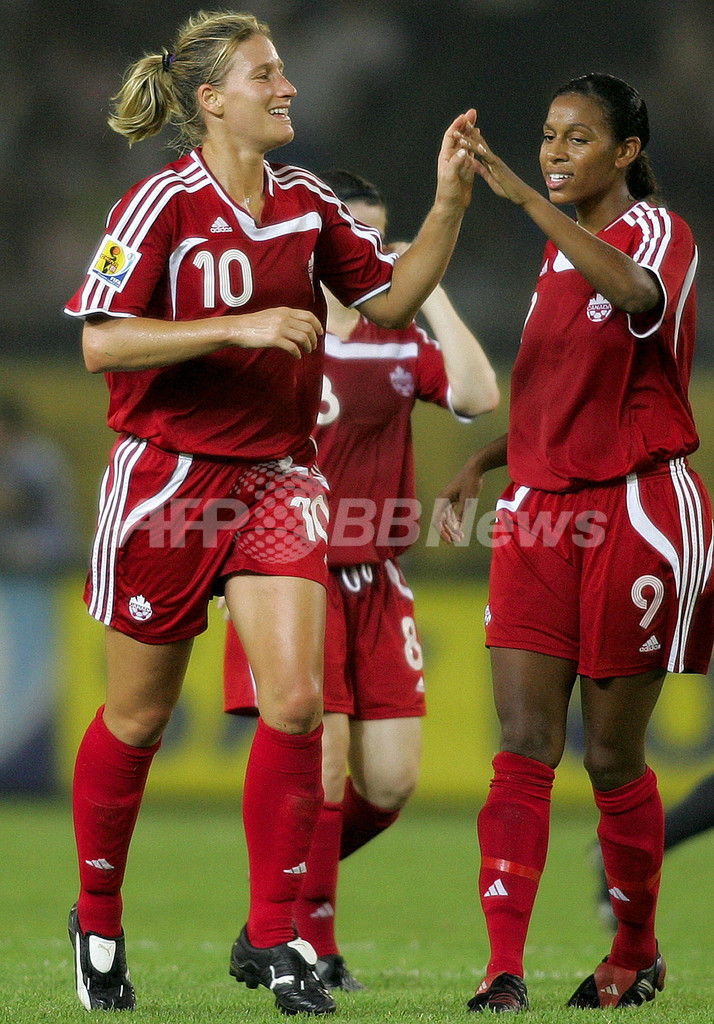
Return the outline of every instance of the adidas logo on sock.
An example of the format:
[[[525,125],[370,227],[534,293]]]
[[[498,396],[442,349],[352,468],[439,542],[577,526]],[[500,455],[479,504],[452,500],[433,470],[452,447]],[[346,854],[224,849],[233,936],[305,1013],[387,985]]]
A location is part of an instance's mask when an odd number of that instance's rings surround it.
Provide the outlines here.
[[[630,902],[629,898],[625,895],[619,887],[614,886],[608,890],[612,898],[618,900],[625,902]]]
[[[100,859],[86,860],[85,863],[99,870],[109,871],[110,870],[114,870],[114,866],[105,859],[101,857]]]
[[[617,987],[614,983],[600,989],[600,991],[610,995],[618,996],[620,994]]]
[[[315,910],[310,916],[313,919],[334,917],[334,909],[330,902],[326,901]]]
[[[306,863],[304,861],[299,864],[291,868],[287,869],[283,869],[283,873],[294,874],[305,874],[307,871]]]
[[[491,885],[484,894],[484,897],[497,896],[508,896],[509,894],[502,881],[501,878],[497,878]]]
[[[232,229],[222,216],[218,216],[210,228],[211,233],[217,233],[232,232]]]
[[[661,649],[661,645],[654,633],[650,637],[638,650],[642,653],[654,652]]]

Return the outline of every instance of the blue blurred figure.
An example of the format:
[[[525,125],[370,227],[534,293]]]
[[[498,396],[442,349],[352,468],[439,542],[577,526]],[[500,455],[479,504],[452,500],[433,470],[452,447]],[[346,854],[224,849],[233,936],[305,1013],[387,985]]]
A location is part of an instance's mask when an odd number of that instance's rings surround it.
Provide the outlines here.
[[[57,686],[57,586],[59,577],[76,561],[78,546],[71,505],[71,480],[68,462],[60,447],[34,427],[23,404],[10,395],[0,395],[0,792],[44,792],[55,787],[52,735]]]

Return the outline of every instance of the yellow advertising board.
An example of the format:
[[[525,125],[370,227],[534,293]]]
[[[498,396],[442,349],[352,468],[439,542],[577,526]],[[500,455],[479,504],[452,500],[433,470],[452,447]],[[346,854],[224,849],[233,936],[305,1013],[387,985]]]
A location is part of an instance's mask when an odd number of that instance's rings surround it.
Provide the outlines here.
[[[483,802],[490,778],[492,757],[498,749],[499,733],[491,696],[488,654],[483,643],[483,612],[486,602],[486,587],[483,581],[436,582],[414,581],[416,612],[424,650],[428,713],[424,722],[424,750],[418,798],[442,802]],[[236,719],[222,713],[222,666],[225,625],[222,611],[213,608],[208,631],[196,640],[182,697],[151,772],[148,793],[174,797],[215,798],[239,796],[254,724],[253,720]],[[714,680],[707,676],[669,676],[650,727],[649,760],[658,775],[665,805],[678,798],[706,772],[714,771]],[[68,582],[62,601],[63,677],[59,758],[63,785],[69,785],[75,752],[88,722],[103,698],[103,627],[89,617],[81,600],[82,582]],[[559,802],[580,805],[591,804],[592,796],[582,764],[582,748],[577,701],[574,695],[567,751],[557,773],[555,797]]]

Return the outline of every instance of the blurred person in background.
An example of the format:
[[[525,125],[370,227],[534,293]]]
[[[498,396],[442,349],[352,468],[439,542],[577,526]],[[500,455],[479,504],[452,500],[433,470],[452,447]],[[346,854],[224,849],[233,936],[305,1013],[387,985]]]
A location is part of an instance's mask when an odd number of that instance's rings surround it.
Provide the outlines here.
[[[461,539],[464,502],[477,496],[486,470],[507,464],[512,482],[498,502],[485,628],[502,739],[489,794],[478,820],[481,861],[479,888],[491,949],[486,975],[468,1006],[473,1011],[517,1012],[528,1008],[523,961],[527,932],[547,853],[552,784],[565,747],[568,704],[579,676],[585,743],[584,761],[599,814],[598,832],[617,930],[609,953],[573,994],[567,1005],[584,1008],[637,1006],[653,999],[664,984],[665,964],[656,940],[655,919],[663,854],[664,817],[656,777],[646,760],[645,732],[668,671],[707,673],[713,642],[712,520],[707,490],[686,459],[700,445],[687,395],[695,345],[697,249],[687,223],[657,202],[657,185],[645,151],[649,138],[648,109],[636,89],[611,75],[591,74],[570,81],[555,92],[543,126],[540,163],[549,199],[526,184],[493,153],[476,129],[478,171],[494,192],[520,207],[549,239],[512,374],[509,433],[475,454],[441,494],[448,504],[441,525],[446,539]],[[573,203],[576,221],[559,208]]]
[[[470,200],[474,170],[469,140],[476,112],[459,115],[445,133],[438,157],[436,198],[413,245],[401,260],[383,251],[378,233],[358,224],[320,179],[300,168],[265,161],[266,153],[293,140],[291,105],[297,90],[287,79],[267,26],[248,13],[199,12],[180,28],[171,49],[145,56],[129,67],[109,124],[133,144],[173,124],[185,155],[130,189],[110,211],[106,232],[67,313],[84,319],[83,348],[87,369],[106,373],[110,394],[109,425],[119,433],[102,486],[98,522],[85,596],[91,614],[106,626],[107,693],[77,752],[73,795],[81,893],[69,917],[78,998],[87,1009],[129,1009],[135,1005],[122,928],[122,884],[132,835],[152,760],[180,694],[194,636],[206,629],[208,602],[222,592],[256,675],[260,713],[243,788],[243,813],[250,872],[248,921],[233,945],[229,972],[250,988],[268,987],[282,1012],[334,1013],[335,1001],[315,972],[316,952],[294,929],[294,908],[323,799],[321,776],[322,684],[325,614],[327,501],[311,435],[319,409],[326,310],[321,284],[383,326],[407,325],[444,274]]]
[[[317,971],[328,987],[351,991],[362,987],[347,969],[334,933],[339,862],[392,825],[417,784],[421,749],[421,717],[426,712],[422,649],[414,615],[414,595],[405,580],[398,560],[418,535],[411,414],[418,399],[447,408],[463,422],[495,408],[500,398],[495,373],[477,339],[456,312],[442,286],[437,286],[421,307],[434,336],[430,337],[414,322],[402,331],[379,327],[326,291],[328,309],[321,407],[316,434],[319,462],[328,482],[331,515],[324,685],[323,784],[326,798],[314,834],[303,883],[294,911],[298,933],[312,944],[318,955]],[[385,235],[387,206],[377,187],[352,171],[334,170],[321,175],[355,219]],[[228,624],[224,666],[225,710],[236,713],[254,713],[257,696],[250,668],[235,630]],[[404,252],[408,245],[399,242],[389,250]]]
[[[0,398],[0,643],[3,654],[0,664],[0,790],[47,790],[56,785],[52,735],[56,707],[58,647],[57,601],[60,578],[78,562],[79,546],[73,511],[73,482],[68,460],[62,448],[34,422],[27,406],[12,395],[2,394]]]

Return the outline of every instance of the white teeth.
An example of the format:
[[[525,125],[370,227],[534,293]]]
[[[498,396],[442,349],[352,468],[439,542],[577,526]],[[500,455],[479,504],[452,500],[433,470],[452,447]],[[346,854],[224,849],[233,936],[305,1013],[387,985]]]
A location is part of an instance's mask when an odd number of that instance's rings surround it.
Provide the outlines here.
[[[288,108],[274,108],[269,111],[271,115],[282,115],[287,116],[289,111],[288,112]]]

